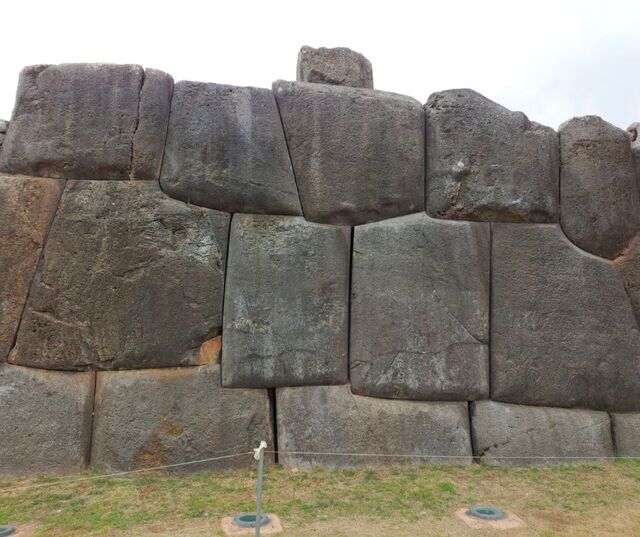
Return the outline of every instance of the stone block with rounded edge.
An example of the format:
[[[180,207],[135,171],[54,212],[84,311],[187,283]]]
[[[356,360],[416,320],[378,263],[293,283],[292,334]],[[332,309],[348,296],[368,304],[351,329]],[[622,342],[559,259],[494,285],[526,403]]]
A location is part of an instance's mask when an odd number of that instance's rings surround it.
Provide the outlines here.
[[[304,215],[307,220],[324,223],[355,225],[421,211],[424,207],[424,113],[419,103],[410,97],[372,90],[307,83],[276,81],[273,86],[282,119],[301,200]]]
[[[640,457],[640,413],[613,413],[611,416],[614,439],[614,443],[616,450],[616,456],[621,457]]]
[[[613,260],[614,264],[619,270],[638,323],[640,324],[640,234],[634,237],[620,255]]]
[[[155,181],[68,181],[55,219],[25,309],[16,344],[8,359],[13,363],[51,369],[121,369],[200,364],[210,353],[200,351],[201,347],[216,347],[210,342],[221,335],[222,303],[229,220],[229,214],[191,206],[165,196]]]
[[[332,384],[348,382],[348,310],[350,243],[350,228],[313,224],[299,217],[235,214],[232,219],[224,307],[224,336],[222,352],[222,383],[230,387],[270,387],[315,384]]]
[[[561,154],[561,225],[568,238],[579,247],[595,255],[611,259],[621,254],[628,243],[640,229],[640,195],[636,178],[632,153],[627,133],[596,116],[586,116],[572,119],[560,125],[559,131]]]
[[[559,155],[557,134],[551,129],[531,121],[521,112],[513,112],[470,89],[455,89],[432,94],[425,105],[427,130],[427,212],[433,216],[447,219],[504,222],[555,222],[558,218],[558,191]]]
[[[368,396],[426,400],[470,400],[489,397],[489,364],[488,349],[489,321],[490,235],[489,224],[436,220],[422,213],[356,227],[354,231],[351,310],[350,363],[352,388],[355,393]]]
[[[209,365],[197,367],[154,369],[135,371],[99,372],[96,385],[95,413],[91,457],[91,466],[100,471],[124,471],[198,461],[205,459],[251,452],[263,439],[273,449],[273,428],[269,397],[266,390],[233,390],[220,388],[220,365]],[[177,472],[208,471],[249,468],[253,460],[252,453],[237,457],[180,466],[170,469]],[[273,461],[273,455],[266,454],[266,461]]]
[[[373,81],[372,66],[368,59],[361,54],[345,47],[327,48],[323,47],[317,48],[303,46],[298,54],[297,73],[297,81],[315,83],[346,86],[373,89]]]
[[[286,467],[308,469],[316,466],[328,468],[438,464],[471,464],[472,454],[467,402],[426,402],[393,400],[365,397],[352,394],[347,385],[282,388],[276,390],[278,445],[280,452],[279,462]],[[363,454],[359,456],[339,455],[354,453]],[[310,452],[315,454],[309,455],[294,452]]]
[[[580,250],[567,239],[558,225],[493,224],[492,229],[492,293],[491,334],[491,399],[505,402],[560,407],[582,407],[600,410],[627,411],[640,410],[640,333],[620,275],[613,263]]]
[[[589,410],[526,406],[500,403],[493,401],[479,401],[471,404],[471,422],[475,454],[483,464],[495,466],[546,466],[582,463],[591,464],[605,462],[614,455],[609,416],[607,413]]]
[[[171,107],[171,115],[161,176],[162,189],[173,197],[198,205],[231,212],[301,215],[300,203],[282,126],[273,93],[267,89],[183,81],[176,84]]]
[[[34,476],[38,474],[54,474],[73,473],[82,470],[87,460],[91,431],[91,416],[93,400],[94,373],[53,372],[4,364],[0,364],[0,458],[0,477]]]

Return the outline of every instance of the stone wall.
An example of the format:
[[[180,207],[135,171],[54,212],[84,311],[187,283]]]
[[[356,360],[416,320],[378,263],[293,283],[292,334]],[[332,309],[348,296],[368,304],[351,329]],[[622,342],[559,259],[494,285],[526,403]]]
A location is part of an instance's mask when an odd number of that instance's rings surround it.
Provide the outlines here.
[[[297,82],[277,81],[270,90],[174,80],[167,73],[134,65],[70,64],[26,67],[21,74],[12,121],[0,123],[0,453],[0,475],[72,472],[88,466],[103,471],[130,470],[249,451],[263,439],[281,451],[279,462],[292,467],[438,463],[553,464],[640,455],[640,166],[636,124],[627,133],[594,116],[570,119],[555,132],[466,89],[434,93],[424,106],[410,97],[374,90],[371,63],[352,50],[302,48]],[[246,467],[246,459],[226,459],[203,467],[219,469]],[[368,457],[321,455],[325,453],[368,453]]]

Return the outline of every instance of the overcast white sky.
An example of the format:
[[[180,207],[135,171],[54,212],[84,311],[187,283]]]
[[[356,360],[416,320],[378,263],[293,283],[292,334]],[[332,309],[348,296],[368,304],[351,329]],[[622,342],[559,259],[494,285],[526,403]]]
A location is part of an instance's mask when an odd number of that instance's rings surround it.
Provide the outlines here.
[[[375,88],[410,95],[424,103],[432,91],[469,86],[510,109],[524,111],[531,119],[554,127],[576,115],[597,114],[622,128],[640,118],[640,2],[624,0],[592,1],[532,0],[528,2],[510,1],[371,1],[328,0],[279,2],[275,0],[249,2],[237,0],[199,2],[188,0],[142,2],[138,1],[6,0],[2,2],[0,118],[10,119],[18,73],[24,65],[41,63],[88,62],[136,63],[168,71],[177,80],[185,79],[267,87],[277,78],[295,79],[296,56],[300,46],[347,46],[365,54],[372,61]]]

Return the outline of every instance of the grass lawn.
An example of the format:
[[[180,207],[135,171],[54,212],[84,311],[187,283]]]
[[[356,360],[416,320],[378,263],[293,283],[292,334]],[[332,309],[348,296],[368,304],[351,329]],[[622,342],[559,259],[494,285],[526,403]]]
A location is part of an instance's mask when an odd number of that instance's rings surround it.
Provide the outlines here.
[[[264,497],[265,509],[279,515],[285,528],[282,536],[425,536],[474,536],[501,535],[550,537],[555,536],[640,536],[640,461],[619,461],[603,467],[588,466],[548,469],[491,469],[475,465],[470,467],[426,467],[378,470],[296,472],[276,467],[266,469]],[[60,483],[70,478],[42,478],[25,481],[0,482],[0,525],[11,523],[23,528],[22,535],[45,536],[134,536],[153,535],[200,536],[223,535],[218,526],[221,517],[254,509],[255,477],[249,466],[247,472],[222,475],[207,473],[180,476],[148,475],[125,478],[100,478],[71,483]],[[527,523],[527,528],[497,532],[469,529],[453,515],[457,508],[487,503],[512,511]],[[42,484],[47,486],[5,490],[11,488]],[[70,477],[77,478],[92,476],[88,473]]]

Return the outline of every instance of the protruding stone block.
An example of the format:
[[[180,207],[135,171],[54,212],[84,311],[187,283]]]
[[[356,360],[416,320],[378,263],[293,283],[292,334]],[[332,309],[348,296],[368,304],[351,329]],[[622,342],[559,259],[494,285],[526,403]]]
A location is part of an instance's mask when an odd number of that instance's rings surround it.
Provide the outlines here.
[[[471,419],[475,453],[483,464],[498,466],[544,466],[604,462],[614,454],[608,413],[586,410],[525,406],[499,403],[492,401],[480,401],[472,404],[471,411]]]
[[[420,211],[424,208],[424,114],[418,102],[409,97],[372,90],[305,83],[277,81],[273,86],[282,119],[305,217],[309,220],[322,223],[355,225]]]
[[[352,278],[350,370],[353,392],[378,397],[431,400],[471,400],[488,397],[489,387],[488,335],[489,325],[490,230],[488,224],[435,220],[422,213],[356,227],[354,231]]]
[[[312,224],[299,217],[240,215],[233,216],[230,237],[229,258],[224,307],[224,334],[222,354],[222,385],[233,387],[268,387],[343,383],[348,381],[348,313],[350,234],[349,228]]]
[[[492,226],[492,291],[491,346],[492,399],[513,403],[626,411],[640,410],[640,334],[621,278],[613,263],[581,251],[568,240],[557,225],[515,225],[501,224]]]
[[[164,195],[156,182],[68,181],[50,232],[43,258],[36,275],[17,338],[17,344],[8,359],[13,363],[53,369],[82,369],[88,367],[105,369],[161,367],[199,363],[200,347],[221,334],[223,288],[229,221],[229,214],[187,205]]]
[[[629,138],[634,164],[636,178],[640,179],[640,139],[639,135],[640,127],[640,122],[633,122],[627,129],[627,134]]]
[[[308,469],[315,466],[330,468],[439,464],[471,464],[472,454],[467,402],[423,402],[380,399],[353,395],[347,386],[315,386],[277,389],[276,393],[278,445],[281,452],[279,462],[286,467]],[[342,453],[349,454],[360,453],[366,456],[338,455]],[[292,452],[312,452],[312,456]]]
[[[530,121],[522,112],[513,112],[469,89],[455,89],[432,94],[425,105],[427,128],[427,213],[438,218],[502,222],[555,222],[558,218],[558,188],[559,160],[557,135],[552,129]]]
[[[640,413],[619,414],[615,413],[611,414],[612,426],[614,437],[614,443],[616,450],[616,456],[621,457],[640,457]]]
[[[568,120],[559,129],[561,153],[561,219],[562,227],[568,238],[579,247],[595,255],[611,259],[621,254],[631,239],[640,229],[640,197],[628,135],[623,131],[594,115]]]
[[[323,47],[317,48],[303,46],[298,54],[297,73],[297,81],[324,84],[347,86],[359,88],[373,88],[373,81],[372,66],[368,59],[361,54],[345,47],[327,48]]]
[[[101,471],[123,471],[197,461],[204,459],[249,452],[263,440],[273,448],[273,430],[269,397],[266,390],[228,390],[220,387],[220,365],[202,367],[98,373],[91,459],[91,466]],[[172,468],[175,472],[206,471],[247,468],[251,464],[252,454]],[[274,460],[272,455],[266,455],[268,461]]]
[[[634,237],[620,256],[614,259],[613,262],[620,272],[629,298],[638,323],[640,324],[640,234]]]
[[[292,215],[301,215],[300,203],[282,126],[273,94],[267,89],[183,81],[176,84],[172,104],[171,116],[161,177],[162,189],[173,197],[198,205],[231,212],[262,213]]]

